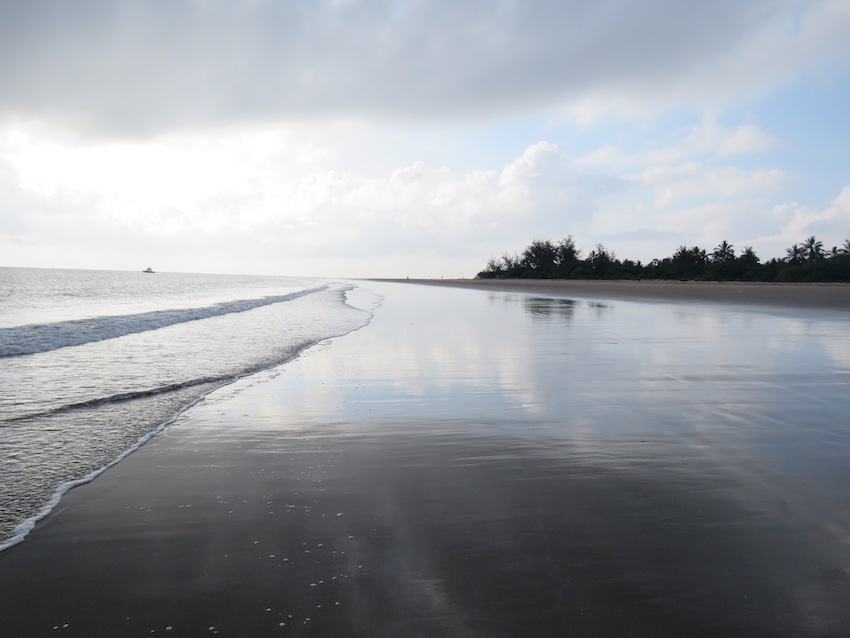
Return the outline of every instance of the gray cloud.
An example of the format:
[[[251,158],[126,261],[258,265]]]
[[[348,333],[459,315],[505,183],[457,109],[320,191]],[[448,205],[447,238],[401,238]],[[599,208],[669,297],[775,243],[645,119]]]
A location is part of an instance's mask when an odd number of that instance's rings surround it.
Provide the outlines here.
[[[438,3],[424,0],[329,0],[271,1],[177,0],[166,2],[139,2],[135,0],[80,0],[73,2],[6,0],[0,7],[0,115],[53,119],[93,131],[123,134],[153,133],[175,127],[217,125],[261,119],[357,117],[407,119],[494,116],[528,108],[568,109],[575,102],[607,96],[659,102],[700,98],[721,100],[746,85],[776,82],[794,66],[766,61],[763,52],[795,41],[793,10],[813,4],[795,0],[719,0],[685,3],[675,0],[614,0],[546,2],[471,0]],[[733,61],[740,77],[730,77],[727,71]],[[765,44],[753,54],[753,42]]]

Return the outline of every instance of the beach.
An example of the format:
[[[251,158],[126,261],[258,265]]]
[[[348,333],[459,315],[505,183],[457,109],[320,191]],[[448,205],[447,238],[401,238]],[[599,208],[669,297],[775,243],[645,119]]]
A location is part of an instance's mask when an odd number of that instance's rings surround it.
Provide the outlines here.
[[[506,636],[845,636],[850,623],[850,439],[846,416],[850,401],[850,335],[846,329],[848,286],[650,285],[635,287],[603,283],[439,280],[424,282],[363,282],[365,288],[382,299],[369,324],[306,349],[295,360],[243,378],[210,394],[134,453],[86,484],[71,490],[23,542],[0,553],[0,613],[5,632],[13,636]]]
[[[381,281],[387,281],[470,288],[507,292],[616,299],[630,299],[683,302],[706,302],[727,304],[801,308],[850,310],[850,284],[840,283],[713,282],[693,281],[635,280],[578,280],[532,279],[495,279],[433,279],[411,280],[386,279]]]

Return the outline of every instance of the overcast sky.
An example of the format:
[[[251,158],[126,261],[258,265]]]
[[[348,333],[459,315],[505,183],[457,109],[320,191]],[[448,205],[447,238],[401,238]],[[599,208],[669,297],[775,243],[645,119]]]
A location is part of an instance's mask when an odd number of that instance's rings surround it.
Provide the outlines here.
[[[0,15],[0,265],[112,269],[334,276],[474,276],[490,257],[521,250],[532,240],[572,236],[585,252],[602,242],[620,257],[645,260],[671,255],[680,244],[712,248],[725,239],[738,249],[752,245],[763,260],[785,255],[785,248],[814,233],[828,248],[850,238],[850,6],[848,0],[248,0],[2,0]]]

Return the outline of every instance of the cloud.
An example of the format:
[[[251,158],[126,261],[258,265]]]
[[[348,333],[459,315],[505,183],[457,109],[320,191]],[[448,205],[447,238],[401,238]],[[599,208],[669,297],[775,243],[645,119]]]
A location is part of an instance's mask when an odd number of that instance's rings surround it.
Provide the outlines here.
[[[627,73],[608,73],[591,63],[589,68],[602,73],[597,85],[583,85],[573,97],[563,105],[563,115],[585,122],[592,122],[612,113],[628,118],[657,116],[659,112],[676,107],[690,108],[702,113],[718,113],[729,107],[762,97],[765,93],[794,81],[814,68],[846,69],[850,44],[844,35],[850,25],[850,6],[841,0],[817,0],[810,2],[787,0],[778,2],[718,3],[656,3],[635,5],[645,14],[635,22],[645,52],[613,40],[612,48],[618,55],[631,56],[618,67]],[[658,20],[657,26],[647,25],[650,15]],[[677,36],[669,34],[668,29],[678,30]],[[690,13],[691,22],[683,13]]]
[[[753,125],[747,124],[736,128],[716,141],[717,154],[721,156],[739,155],[776,150],[785,146],[784,142],[765,132]]]
[[[848,60],[850,13],[842,0],[718,0],[684,5],[672,0],[531,3],[511,0],[434,3],[423,0],[240,2],[205,0],[142,3],[131,0],[81,0],[70,4],[9,0],[0,6],[0,115],[57,121],[80,130],[127,135],[151,134],[179,127],[212,127],[255,120],[359,118],[431,121],[452,118],[482,118],[544,108],[587,120],[614,111],[629,115],[677,105],[722,106],[792,80],[811,65],[826,60]],[[745,130],[727,145],[728,153],[765,142]]]
[[[713,118],[708,117],[692,129],[679,148],[679,157],[690,155],[710,155],[721,158],[726,158],[730,156],[769,152],[783,148],[788,144],[785,140],[781,140],[752,124],[746,124],[730,128],[721,127]],[[671,148],[668,153],[675,152]]]
[[[567,228],[584,225],[607,195],[629,185],[614,178],[580,172],[557,146],[541,141],[529,147],[515,160],[499,170],[477,171],[456,175],[444,167],[431,167],[420,161],[395,171],[386,179],[372,179],[336,172],[315,173],[302,180],[287,207],[289,212],[271,223],[270,232],[274,233],[276,227],[291,232],[294,219],[304,228],[314,227],[324,236],[315,238],[331,252],[365,256],[376,252],[441,250],[448,253],[468,251],[471,245],[500,244],[504,247],[539,236],[566,234]]]
[[[510,249],[518,249],[535,237],[559,237],[586,229],[608,199],[635,186],[614,176],[583,172],[554,144],[542,142],[529,146],[517,158],[496,170],[474,170],[462,173],[417,161],[374,178],[354,171],[321,170],[301,161],[297,140],[283,131],[246,131],[196,136],[187,134],[143,142],[59,141],[37,132],[20,130],[1,139],[0,156],[7,157],[0,198],[11,210],[2,216],[6,258],[23,258],[10,247],[31,240],[30,263],[62,267],[59,246],[76,247],[118,267],[134,267],[128,260],[180,255],[181,269],[244,272],[249,269],[232,261],[242,259],[256,264],[257,271],[331,275],[336,264],[360,261],[356,271],[362,276],[383,257],[446,263],[453,260],[467,264]],[[95,267],[74,257],[71,266]],[[287,160],[284,148],[295,151]],[[53,249],[57,256],[45,263]]]
[[[752,124],[747,124],[734,127],[724,127],[718,124],[714,118],[707,117],[699,124],[691,128],[685,136],[676,144],[630,153],[613,144],[607,144],[586,154],[578,160],[581,165],[591,168],[621,169],[669,164],[701,157],[717,160],[729,159],[733,156],[761,153],[778,150],[787,146],[787,141],[778,138]]]
[[[762,170],[743,170],[732,166],[712,167],[696,162],[689,162],[684,164],[655,166],[648,168],[633,178],[656,192],[655,206],[660,207],[675,201],[700,197],[709,197],[715,200],[756,193],[763,194],[776,192],[788,185],[792,178],[790,173],[778,169]]]
[[[784,247],[815,231],[825,242],[842,242],[850,209],[850,189],[845,189],[825,211],[811,211],[798,204],[777,205],[794,175],[778,169],[748,169],[693,160],[661,164],[595,167],[566,155],[557,144],[543,141],[527,146],[513,158],[492,169],[457,170],[419,160],[398,163],[388,170],[369,164],[364,144],[382,148],[392,145],[393,132],[374,130],[335,140],[339,128],[276,125],[166,134],[143,140],[89,139],[35,126],[0,129],[0,251],[7,263],[60,267],[135,268],[151,265],[164,270],[346,276],[439,276],[474,275],[490,257],[521,249],[534,238],[557,240],[571,233],[585,250],[602,241],[622,257],[646,260],[671,254],[679,244],[712,246],[725,239],[737,245],[753,244],[769,256],[784,254]],[[728,138],[723,129],[713,139]],[[685,132],[683,146],[693,138]]]
[[[660,228],[676,233],[683,240],[679,243],[696,244],[705,247],[713,246],[726,239],[739,243],[747,237],[751,237],[765,227],[765,220],[770,216],[763,198],[745,198],[729,202],[713,202],[695,206],[672,209],[659,216],[658,223]]]
[[[661,237],[663,232],[669,233],[672,247],[682,244],[712,247],[726,239],[739,248],[752,245],[763,259],[784,257],[786,248],[812,235],[822,240],[827,248],[841,245],[844,240],[850,238],[850,185],[843,188],[826,209],[812,210],[796,202],[771,205],[765,197],[745,197],[724,202],[712,202],[694,206],[672,207],[662,211],[654,218],[653,233],[641,243],[635,244],[635,250],[640,251],[658,242],[653,240]],[[656,250],[655,257],[672,253],[672,249]]]
[[[784,204],[777,206],[771,211],[775,221],[782,225],[780,231],[774,235],[765,238],[766,241],[779,241],[789,246],[794,243],[798,243],[806,236],[816,235],[839,246],[844,239],[850,239],[850,186],[845,186],[831,202],[829,206],[822,210],[812,210],[796,202]]]

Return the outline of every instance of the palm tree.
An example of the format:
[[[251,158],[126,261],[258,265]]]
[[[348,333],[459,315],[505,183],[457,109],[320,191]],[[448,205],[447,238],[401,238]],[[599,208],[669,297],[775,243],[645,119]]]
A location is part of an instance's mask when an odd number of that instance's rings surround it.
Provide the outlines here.
[[[838,249],[838,253],[842,255],[850,255],[850,239],[846,239],[843,243],[842,247]]]
[[[802,245],[803,254],[808,261],[814,261],[824,257],[823,243],[821,241],[817,240],[815,236],[811,236],[804,241]]]
[[[716,247],[712,253],[712,261],[719,263],[725,263],[734,260],[735,256],[734,247],[726,241],[724,240],[721,244]]]
[[[803,256],[803,251],[801,246],[797,244],[793,244],[790,248],[786,249],[786,262],[792,265],[796,265],[802,262]]]
[[[750,265],[758,264],[760,260],[756,254],[754,249],[750,246],[746,246],[743,250],[739,258],[743,263],[752,264]]]

